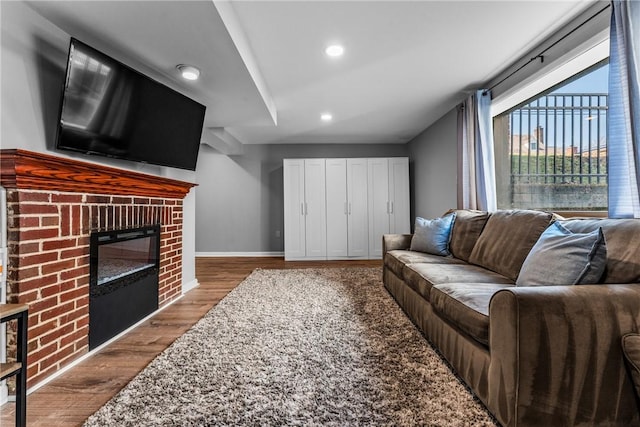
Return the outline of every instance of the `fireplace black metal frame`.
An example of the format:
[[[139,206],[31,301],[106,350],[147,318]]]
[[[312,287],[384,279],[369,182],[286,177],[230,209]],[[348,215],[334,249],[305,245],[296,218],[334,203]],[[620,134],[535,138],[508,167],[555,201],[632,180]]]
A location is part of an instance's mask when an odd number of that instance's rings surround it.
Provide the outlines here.
[[[89,300],[89,350],[94,349],[158,309],[160,250],[160,224],[123,230],[116,230],[90,233],[90,277]],[[98,284],[99,247],[104,245],[150,237],[152,244],[150,266],[140,271],[136,271],[103,284]]]

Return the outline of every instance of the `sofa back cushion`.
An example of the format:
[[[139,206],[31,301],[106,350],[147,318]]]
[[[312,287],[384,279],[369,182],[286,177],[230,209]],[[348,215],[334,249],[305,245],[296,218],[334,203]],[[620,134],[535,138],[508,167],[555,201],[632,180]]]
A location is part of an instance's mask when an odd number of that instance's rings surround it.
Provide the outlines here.
[[[607,259],[605,272],[600,282],[605,283],[640,283],[640,219],[572,219],[560,221],[563,226],[574,233],[587,233],[602,228],[607,248]]]
[[[542,233],[552,221],[553,217],[551,213],[527,210],[505,210],[492,213],[488,220],[469,257],[469,262],[499,273],[515,281],[526,257]]]
[[[490,215],[488,212],[473,210],[451,210],[456,213],[456,218],[454,222],[449,245],[449,249],[452,255],[457,258],[468,262],[472,251],[488,220]]]

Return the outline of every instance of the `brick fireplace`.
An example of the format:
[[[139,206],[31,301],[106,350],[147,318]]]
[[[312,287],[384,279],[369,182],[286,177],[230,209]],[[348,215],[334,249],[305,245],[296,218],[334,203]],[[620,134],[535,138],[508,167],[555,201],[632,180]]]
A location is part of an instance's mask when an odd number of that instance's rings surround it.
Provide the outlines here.
[[[7,241],[8,247],[7,302],[29,304],[28,357],[28,386],[36,385],[66,365],[88,352],[89,310],[89,246],[91,233],[140,227],[160,225],[160,256],[158,302],[161,307],[182,294],[182,200],[194,184],[37,153],[20,150],[1,150],[1,183],[7,193]],[[8,333],[8,356],[12,356],[14,335],[11,329]]]

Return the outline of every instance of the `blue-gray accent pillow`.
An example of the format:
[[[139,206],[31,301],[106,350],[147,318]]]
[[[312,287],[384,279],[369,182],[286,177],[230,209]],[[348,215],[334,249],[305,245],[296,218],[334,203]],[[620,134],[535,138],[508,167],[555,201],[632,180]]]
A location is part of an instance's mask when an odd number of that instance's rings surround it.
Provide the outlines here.
[[[429,220],[416,216],[414,234],[411,241],[410,250],[443,256],[450,256],[449,245],[452,230],[455,218],[455,213],[451,213],[443,217]]]
[[[605,271],[607,253],[605,240],[601,227],[589,233],[573,233],[556,221],[544,231],[525,259],[516,282],[516,286],[535,286],[558,285],[593,284],[598,283]]]

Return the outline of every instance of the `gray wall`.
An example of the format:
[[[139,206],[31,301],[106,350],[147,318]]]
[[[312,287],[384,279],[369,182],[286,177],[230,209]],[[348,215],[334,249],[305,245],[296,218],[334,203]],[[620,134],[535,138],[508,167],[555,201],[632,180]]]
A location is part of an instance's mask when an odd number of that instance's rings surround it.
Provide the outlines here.
[[[205,145],[201,145],[196,173],[198,186],[196,193],[196,251],[200,253],[214,252],[229,253],[252,253],[259,254],[283,252],[283,229],[284,225],[283,200],[283,175],[282,162],[283,158],[407,157],[407,146],[403,144],[374,144],[370,145],[354,144],[347,145],[331,144],[312,145],[304,144],[281,144],[277,145],[245,145],[243,154],[238,156],[226,156]]]
[[[457,110],[454,108],[408,143],[408,150],[411,163],[412,219],[418,216],[425,218],[434,218],[440,216],[449,209],[456,207],[457,201]]]
[[[455,204],[456,135],[455,112],[448,114],[408,144],[368,145],[355,144],[351,145],[328,144],[318,145],[295,144],[260,146],[245,146],[243,156],[226,156],[205,145],[201,146],[197,171],[193,173],[174,169],[63,153],[53,151],[60,93],[70,36],[21,2],[0,2],[2,25],[2,98],[0,148],[19,148],[113,166],[198,183],[184,201],[184,260],[183,281],[189,283],[196,278],[193,257],[196,252],[283,252],[283,223],[282,158],[337,157],[373,157],[410,156],[411,163],[412,211],[419,215],[429,217],[437,216]]]
[[[195,183],[195,172],[103,158],[74,155],[54,150],[60,95],[64,78],[70,35],[36,13],[23,2],[0,1],[1,14],[1,82],[0,149],[16,148],[63,157],[72,157],[81,161],[97,163]],[[195,197],[192,190],[184,202],[183,259],[183,285],[191,286],[195,281]]]

